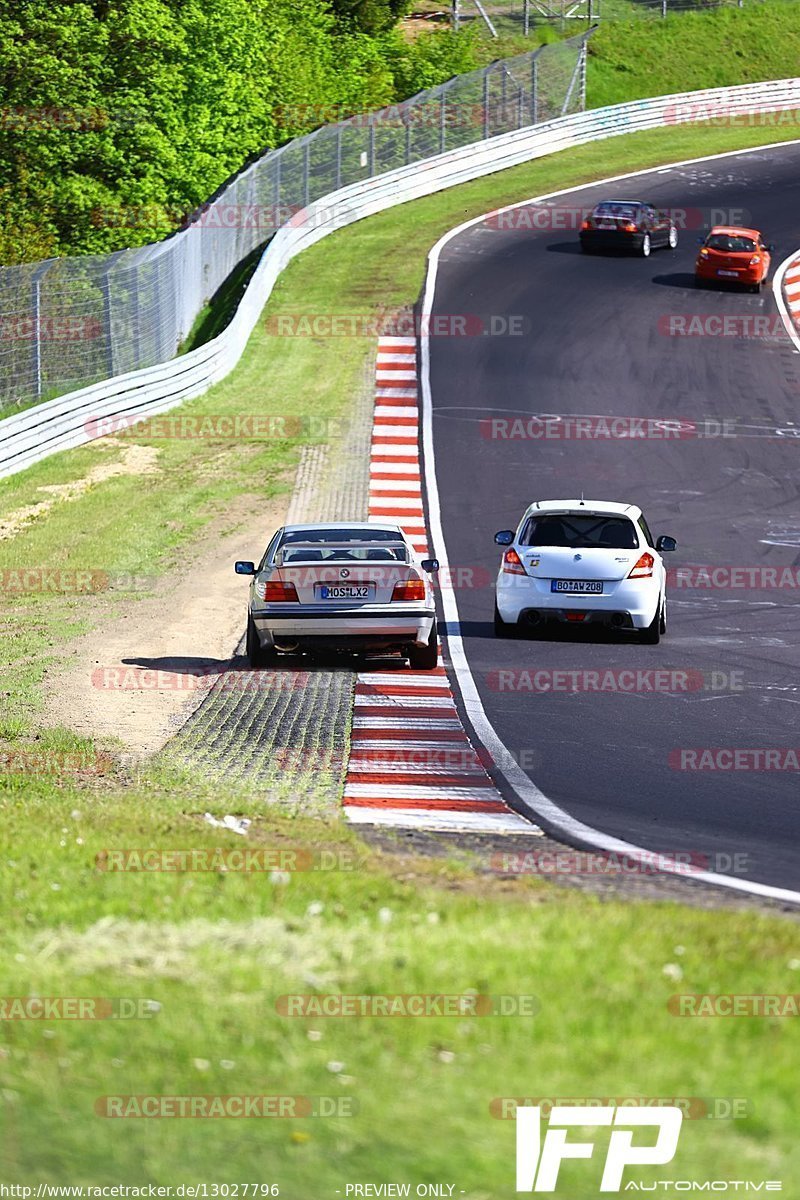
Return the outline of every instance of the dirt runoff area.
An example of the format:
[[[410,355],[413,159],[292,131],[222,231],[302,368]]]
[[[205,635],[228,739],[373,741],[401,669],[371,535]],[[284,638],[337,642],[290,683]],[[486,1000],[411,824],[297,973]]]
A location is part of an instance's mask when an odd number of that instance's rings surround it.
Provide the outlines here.
[[[135,759],[158,751],[203,699],[214,680],[228,668],[245,629],[248,580],[233,573],[235,559],[258,560],[272,531],[284,522],[289,496],[266,502],[254,496],[245,498],[211,523],[181,554],[180,565],[155,580],[150,595],[115,601],[92,597],[94,629],[63,648],[61,663],[47,671],[44,724],[64,727],[102,743],[111,738]]]

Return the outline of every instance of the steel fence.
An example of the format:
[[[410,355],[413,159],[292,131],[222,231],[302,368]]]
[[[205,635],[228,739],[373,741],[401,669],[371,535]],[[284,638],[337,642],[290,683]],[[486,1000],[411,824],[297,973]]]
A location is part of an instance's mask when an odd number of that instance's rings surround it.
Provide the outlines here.
[[[179,231],[158,243],[101,256],[71,257],[0,268],[0,409],[5,411],[168,360],[178,353],[199,314],[234,269],[287,222],[302,222],[309,204],[342,188],[503,133],[582,110],[585,106],[585,33],[453,79],[398,105],[323,127],[261,157],[243,171]]]
[[[450,23],[454,29],[464,28],[473,23],[480,25],[494,36],[514,34],[529,35],[538,28],[546,25],[563,32],[576,27],[580,22],[591,24],[611,20],[629,20],[644,17],[664,18],[672,13],[697,12],[726,7],[748,7],[764,3],[764,0],[451,0]]]

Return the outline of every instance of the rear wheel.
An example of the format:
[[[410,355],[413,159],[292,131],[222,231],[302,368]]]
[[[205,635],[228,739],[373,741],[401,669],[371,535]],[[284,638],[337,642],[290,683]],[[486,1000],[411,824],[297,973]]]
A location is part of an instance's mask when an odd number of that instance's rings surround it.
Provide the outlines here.
[[[665,629],[666,616],[663,601],[657,609],[653,619],[649,626],[640,632],[640,640],[643,644],[654,645],[659,644],[660,638]]]
[[[408,658],[410,666],[416,670],[434,670],[438,664],[438,633],[437,622],[434,620],[430,636],[427,643],[423,646],[415,645],[409,648]]]
[[[651,239],[649,233],[645,233],[643,237],[640,249],[640,252],[643,257],[649,257],[652,248]]]
[[[495,603],[493,623],[495,636],[499,638],[511,638],[515,636],[517,632],[517,623],[504,621],[500,614],[497,604]]]
[[[267,667],[274,659],[274,652],[271,648],[265,649],[261,646],[256,628],[253,621],[252,616],[248,615],[246,638],[246,655],[251,669],[261,669]]]

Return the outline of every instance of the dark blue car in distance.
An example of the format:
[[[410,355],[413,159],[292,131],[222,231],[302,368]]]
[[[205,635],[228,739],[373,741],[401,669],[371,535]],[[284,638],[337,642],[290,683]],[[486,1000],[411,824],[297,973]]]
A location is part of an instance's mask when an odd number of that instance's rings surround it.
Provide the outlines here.
[[[669,213],[658,209],[654,205],[638,200],[606,200],[595,206],[591,213],[582,223],[579,235],[582,250],[586,253],[602,250],[614,250],[631,252],[647,257],[653,249],[664,247],[674,249],[678,242],[678,231]]]

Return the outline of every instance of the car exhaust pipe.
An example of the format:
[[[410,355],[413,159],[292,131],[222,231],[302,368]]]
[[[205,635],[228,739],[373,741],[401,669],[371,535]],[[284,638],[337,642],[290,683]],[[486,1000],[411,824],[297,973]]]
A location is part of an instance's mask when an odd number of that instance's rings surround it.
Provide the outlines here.
[[[611,615],[610,622],[611,626],[615,628],[619,628],[623,626],[625,622],[625,615],[621,613],[614,613]]]
[[[535,611],[530,611],[525,614],[525,623],[531,626],[535,626],[541,623],[542,620],[540,612],[533,610]]]

